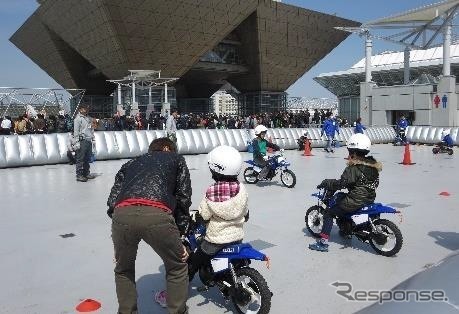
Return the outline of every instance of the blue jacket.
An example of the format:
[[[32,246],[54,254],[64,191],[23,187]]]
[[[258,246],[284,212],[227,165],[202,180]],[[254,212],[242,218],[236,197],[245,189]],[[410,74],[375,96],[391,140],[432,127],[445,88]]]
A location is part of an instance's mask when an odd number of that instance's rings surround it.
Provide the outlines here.
[[[406,129],[408,125],[408,121],[405,119],[400,119],[397,124],[398,128],[401,129]]]
[[[452,137],[451,138],[450,134],[446,134],[448,135],[445,135],[442,141],[449,147],[455,146],[454,145],[454,143]]]
[[[339,127],[337,121],[329,118],[324,121],[321,134],[325,134],[324,133],[328,136],[332,136],[333,137],[335,136],[335,132],[339,134]]]
[[[360,123],[356,123],[355,130],[356,135],[358,133],[359,133],[363,134],[364,132],[363,131],[367,129]]]

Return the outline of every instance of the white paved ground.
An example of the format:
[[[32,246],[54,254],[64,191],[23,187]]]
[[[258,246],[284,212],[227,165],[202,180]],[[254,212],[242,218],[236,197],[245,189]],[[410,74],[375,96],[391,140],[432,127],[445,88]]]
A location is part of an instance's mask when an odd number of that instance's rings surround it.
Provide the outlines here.
[[[306,246],[314,240],[304,230],[304,210],[316,202],[309,196],[323,178],[334,178],[340,176],[345,164],[345,148],[330,156],[316,149],[313,157],[303,157],[295,150],[286,153],[298,178],[297,186],[293,189],[284,188],[277,182],[248,186],[251,215],[246,227],[246,240],[252,242],[272,258],[272,269],[267,271],[262,263],[253,263],[265,277],[273,293],[272,313],[350,313],[365,307],[366,303],[349,302],[338,296],[330,283],[337,281],[349,281],[358,289],[388,289],[459,248],[459,155],[457,148],[453,157],[445,155],[433,156],[429,146],[412,146],[412,158],[416,165],[404,166],[397,164],[402,160],[403,148],[389,145],[379,145],[374,148],[374,156],[384,163],[378,195],[378,201],[392,204],[403,211],[403,222],[396,216],[389,218],[398,223],[404,236],[404,245],[397,257],[387,258],[374,254],[370,247],[355,240],[347,242],[339,238],[334,228],[330,253],[311,252]],[[75,313],[74,307],[83,299],[92,298],[102,302],[102,309],[97,313],[116,313],[116,301],[113,276],[113,254],[110,233],[110,221],[106,215],[105,203],[116,172],[124,161],[101,161],[94,163],[91,170],[102,175],[92,182],[84,183],[75,182],[73,166],[59,165],[0,170],[0,211],[1,217],[0,240],[0,258],[3,272],[0,288],[0,313]],[[164,287],[164,272],[160,260],[149,247],[141,245],[137,261],[137,279],[140,313],[167,313],[153,302],[153,291]],[[189,299],[190,313],[232,313],[232,305],[226,305],[215,290],[202,295],[195,290],[198,283],[196,278]],[[192,177],[193,189],[193,207],[197,205],[210,181],[205,156],[186,156]],[[444,190],[450,192],[452,196],[444,197],[437,195]],[[76,236],[64,238],[60,236],[71,233]]]

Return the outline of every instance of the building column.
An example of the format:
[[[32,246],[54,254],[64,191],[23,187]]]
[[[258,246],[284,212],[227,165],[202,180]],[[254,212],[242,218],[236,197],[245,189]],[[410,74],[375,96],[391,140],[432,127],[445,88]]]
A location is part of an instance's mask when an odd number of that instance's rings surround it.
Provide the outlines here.
[[[369,33],[366,34],[365,47],[365,82],[367,83],[372,81],[371,67],[372,47],[372,40]]]
[[[404,85],[408,85],[409,84],[410,74],[410,47],[406,46],[404,52]]]
[[[152,103],[152,90],[150,85],[148,95],[148,103],[151,107]]]
[[[135,85],[135,82],[132,82],[132,101],[131,105],[135,103],[136,94],[135,87],[136,89]]]
[[[122,91],[121,84],[118,84],[117,95],[118,101],[118,105],[121,105],[122,103]]]
[[[161,114],[164,116],[168,116],[170,113],[170,104],[168,102],[168,90],[167,83],[165,83],[164,86],[164,102],[162,106]]]
[[[451,35],[451,22],[448,22],[444,29],[443,46],[443,76],[450,76],[450,55]]]
[[[132,97],[133,97],[130,110],[130,115],[133,116],[137,115],[139,113],[139,109],[138,104],[135,99],[136,99],[136,86],[134,81],[132,84]]]

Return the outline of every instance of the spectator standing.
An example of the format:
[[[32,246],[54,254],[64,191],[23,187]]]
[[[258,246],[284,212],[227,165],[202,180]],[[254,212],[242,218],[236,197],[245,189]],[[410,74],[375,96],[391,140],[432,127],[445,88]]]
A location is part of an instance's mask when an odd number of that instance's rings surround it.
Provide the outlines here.
[[[362,134],[365,133],[362,131],[366,130],[366,127],[362,125],[361,120],[360,116],[356,121],[355,126],[355,130],[354,128],[355,134],[360,134],[358,133]]]
[[[9,116],[5,116],[1,122],[0,127],[0,135],[9,135],[11,134],[12,124],[11,118]]]
[[[46,122],[44,118],[43,114],[38,114],[33,124],[34,124],[34,128],[36,133],[38,134],[42,134],[46,133]]]
[[[76,180],[80,182],[85,182],[89,179],[93,179],[96,177],[90,173],[90,163],[92,152],[92,142],[94,138],[94,132],[92,120],[88,115],[89,107],[86,103],[79,106],[79,112],[76,117],[74,121],[74,136],[77,143],[75,144],[76,160]]]
[[[166,123],[166,130],[167,136],[175,142],[176,142],[176,130],[177,132],[176,120],[178,116],[178,111],[175,109],[173,109],[170,116],[167,118]]]

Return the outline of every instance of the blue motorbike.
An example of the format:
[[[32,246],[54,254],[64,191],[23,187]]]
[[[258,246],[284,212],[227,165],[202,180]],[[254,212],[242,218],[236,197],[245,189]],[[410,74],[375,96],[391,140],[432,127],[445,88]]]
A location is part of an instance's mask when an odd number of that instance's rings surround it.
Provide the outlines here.
[[[235,307],[237,313],[254,314],[265,314],[270,312],[272,294],[263,276],[256,270],[249,266],[252,260],[265,261],[269,269],[269,257],[253,248],[250,244],[243,243],[229,245],[224,248],[214,256],[210,263],[201,267],[199,271],[199,277],[204,286],[198,289],[200,291],[205,291],[216,285],[226,300],[231,300]],[[193,212],[191,216],[191,222],[186,237],[183,242],[190,252],[195,252],[205,235],[206,229],[205,223],[199,213]]]
[[[268,158],[268,162],[269,172],[263,180],[271,181],[280,172],[280,178],[283,185],[289,188],[293,188],[296,184],[296,177],[293,171],[289,170],[290,163],[286,160],[282,152],[279,153]],[[246,163],[251,166],[245,169],[243,174],[245,182],[249,184],[255,184],[262,179],[258,176],[263,169],[252,160],[247,160]]]
[[[350,238],[354,236],[362,242],[369,243],[378,254],[385,256],[393,256],[399,252],[403,243],[403,237],[401,232],[397,226],[391,221],[380,218],[381,214],[396,214],[400,212],[395,209],[380,203],[373,203],[345,216],[335,217],[339,230],[341,236]],[[309,208],[306,212],[305,219],[307,229],[314,237],[319,237],[323,226],[323,214],[326,209],[335,206],[344,195],[342,192],[336,193],[328,191],[311,194],[318,199],[318,204]]]

